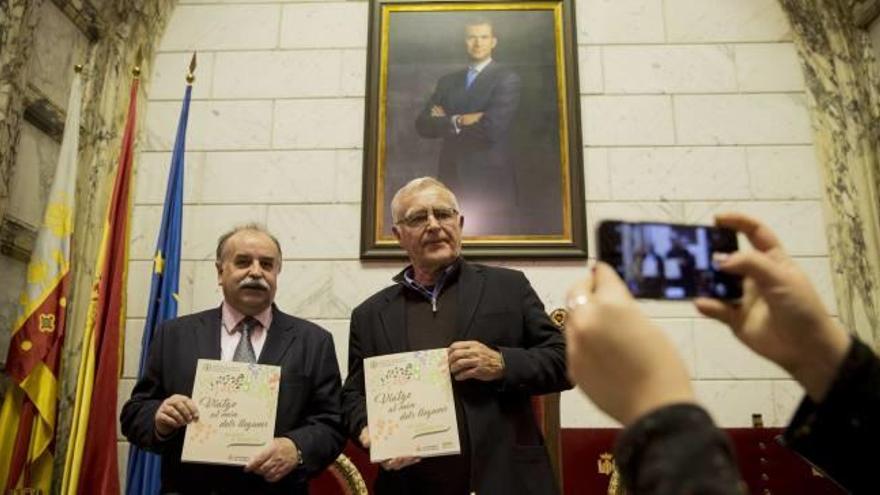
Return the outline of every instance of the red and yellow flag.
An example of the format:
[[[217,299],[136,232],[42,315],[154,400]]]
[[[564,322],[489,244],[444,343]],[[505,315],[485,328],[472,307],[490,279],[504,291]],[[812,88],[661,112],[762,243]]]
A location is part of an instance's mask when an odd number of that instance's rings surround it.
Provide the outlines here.
[[[72,234],[82,91],[79,73],[74,76],[70,93],[62,145],[43,219],[27,271],[27,285],[20,298],[19,316],[12,328],[12,335],[5,368],[13,381],[0,409],[0,452],[5,453],[0,460],[0,491],[4,493],[15,488],[35,488],[49,494],[52,476],[59,366],[64,335],[70,265],[71,239]]]
[[[124,316],[128,235],[128,222],[130,214],[130,199],[129,194],[133,160],[138,82],[136,77],[131,88],[130,101],[114,187],[104,227],[83,339],[83,346],[77,382],[74,412],[65,463],[62,490],[63,494],[93,494],[112,495],[120,493],[116,436],[117,390],[121,367],[121,347]]]

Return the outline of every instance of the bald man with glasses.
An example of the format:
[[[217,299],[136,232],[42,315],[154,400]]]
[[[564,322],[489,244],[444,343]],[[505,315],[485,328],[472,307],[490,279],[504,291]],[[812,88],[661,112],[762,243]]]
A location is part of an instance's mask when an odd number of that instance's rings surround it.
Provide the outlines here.
[[[392,201],[393,233],[409,258],[410,264],[394,278],[395,284],[374,294],[352,312],[349,351],[349,373],[343,389],[343,406],[350,435],[367,449],[370,445],[365,402],[363,359],[374,356],[446,347],[449,357],[461,449],[461,455],[424,458],[397,458],[383,461],[375,488],[377,494],[463,495],[476,494],[558,494],[544,442],[531,408],[530,396],[570,389],[566,376],[564,339],[545,313],[544,307],[524,275],[518,271],[470,263],[461,258],[461,239],[464,220],[454,193],[436,179],[425,177],[413,180],[398,191]]]

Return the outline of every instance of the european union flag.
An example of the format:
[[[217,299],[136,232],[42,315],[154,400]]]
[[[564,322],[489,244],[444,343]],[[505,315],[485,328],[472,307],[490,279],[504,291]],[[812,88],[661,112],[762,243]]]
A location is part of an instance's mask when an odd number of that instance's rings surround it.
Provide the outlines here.
[[[183,193],[185,140],[192,86],[188,83],[181,111],[171,163],[161,225],[154,260],[152,279],[146,321],[143,334],[138,379],[143,375],[154,332],[161,323],[177,316],[178,301]],[[128,459],[126,483],[126,493],[130,495],[151,495],[158,494],[161,486],[161,457],[131,445]]]

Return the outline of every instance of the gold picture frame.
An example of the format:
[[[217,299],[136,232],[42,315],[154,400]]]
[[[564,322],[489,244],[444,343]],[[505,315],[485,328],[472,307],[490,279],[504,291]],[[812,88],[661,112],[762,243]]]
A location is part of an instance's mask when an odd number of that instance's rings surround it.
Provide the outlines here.
[[[361,248],[362,259],[404,257],[391,232],[390,200],[396,190],[413,178],[434,175],[457,194],[465,220],[463,234],[464,254],[471,258],[587,258],[576,44],[574,40],[574,4],[573,0],[506,2],[462,1],[420,2],[393,0],[371,0],[364,157]]]

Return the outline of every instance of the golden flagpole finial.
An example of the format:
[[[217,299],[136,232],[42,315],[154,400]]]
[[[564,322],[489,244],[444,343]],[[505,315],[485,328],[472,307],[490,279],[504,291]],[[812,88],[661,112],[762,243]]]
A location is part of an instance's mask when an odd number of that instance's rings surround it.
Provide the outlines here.
[[[142,50],[143,49],[139,48],[136,56],[134,69],[132,69],[132,74],[135,78],[139,78],[141,71],[141,67],[140,67],[142,60]]]
[[[82,73],[83,67],[83,65],[81,64],[75,64],[74,69],[75,73],[79,74]]]
[[[196,52],[194,52],[190,62],[188,72],[186,78],[186,82],[191,85],[195,79],[194,73],[196,69],[197,65],[197,59]]]

